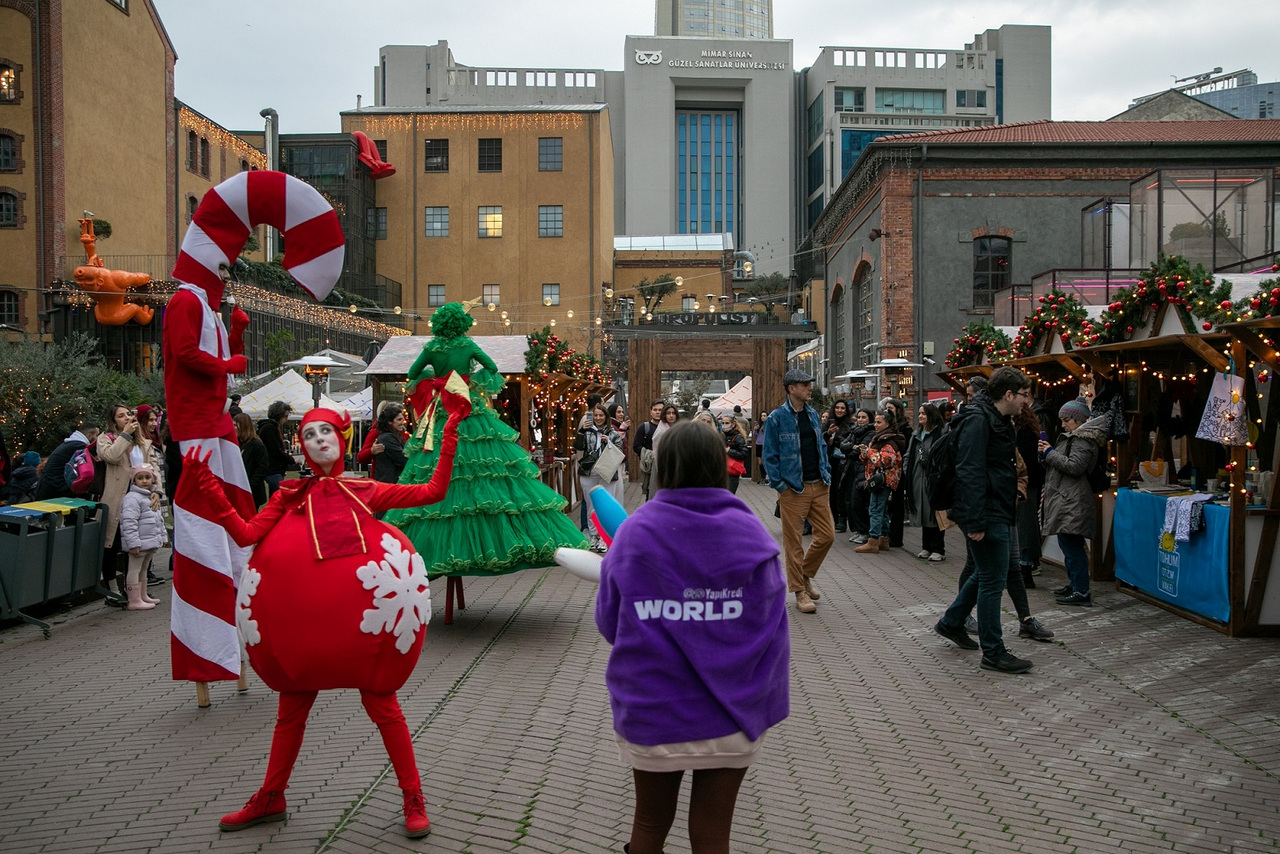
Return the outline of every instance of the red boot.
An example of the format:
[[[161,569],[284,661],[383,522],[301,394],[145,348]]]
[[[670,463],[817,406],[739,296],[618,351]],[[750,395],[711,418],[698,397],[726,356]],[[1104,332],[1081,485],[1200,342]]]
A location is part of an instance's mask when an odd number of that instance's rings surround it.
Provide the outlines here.
[[[425,798],[420,788],[403,790],[403,795],[406,835],[410,838],[420,838],[430,833],[430,823],[425,810]]]
[[[238,831],[261,823],[284,820],[286,816],[286,803],[283,791],[259,790],[246,804],[243,809],[225,816],[219,821],[219,829],[223,831]],[[425,822],[425,812],[423,818]]]

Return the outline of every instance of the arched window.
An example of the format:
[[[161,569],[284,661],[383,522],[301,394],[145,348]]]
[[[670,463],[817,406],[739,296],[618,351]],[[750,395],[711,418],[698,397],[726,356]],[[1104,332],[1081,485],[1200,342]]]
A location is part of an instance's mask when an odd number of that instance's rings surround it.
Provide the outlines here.
[[[0,172],[15,172],[19,170],[18,161],[18,146],[16,138],[7,134],[0,134]]]
[[[0,228],[17,228],[20,224],[20,200],[18,194],[5,190],[0,190]]]
[[[240,171],[245,172],[250,171],[250,163],[246,160],[242,159],[240,162]]]
[[[211,174],[210,161],[210,148],[207,138],[201,138],[200,143],[200,173],[206,177]]]
[[[19,101],[21,96],[19,74],[21,66],[17,66],[0,60],[0,103],[13,103]]]
[[[1011,238],[993,236],[974,238],[973,245],[974,269],[973,276],[973,308],[978,309],[989,309],[994,307],[995,294],[1010,287],[1011,279]]]
[[[0,324],[12,326],[18,326],[20,322],[19,309],[19,298],[17,294],[10,291],[0,290]]]
[[[187,207],[187,221],[188,223],[192,222],[200,201],[193,195],[188,195],[186,203]]]
[[[187,136],[187,168],[194,172],[199,172],[199,158],[198,137],[194,130],[190,130]]]

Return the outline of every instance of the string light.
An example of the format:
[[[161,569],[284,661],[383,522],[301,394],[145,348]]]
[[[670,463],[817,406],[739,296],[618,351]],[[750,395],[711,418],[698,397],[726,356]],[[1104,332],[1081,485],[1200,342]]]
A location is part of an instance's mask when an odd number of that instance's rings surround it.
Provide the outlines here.
[[[372,137],[381,138],[393,133],[403,133],[413,130],[420,132],[487,130],[502,131],[513,131],[525,129],[552,130],[580,129],[584,124],[585,118],[582,112],[500,112],[486,111],[474,113],[406,113],[388,116],[351,115],[363,124],[363,130]],[[493,108],[511,110],[515,108]]]
[[[239,137],[233,134],[183,105],[180,109],[178,122],[183,131],[194,131],[197,136],[207,139],[221,147],[232,151],[248,162],[251,167],[257,169],[266,169],[268,165],[266,155]]]

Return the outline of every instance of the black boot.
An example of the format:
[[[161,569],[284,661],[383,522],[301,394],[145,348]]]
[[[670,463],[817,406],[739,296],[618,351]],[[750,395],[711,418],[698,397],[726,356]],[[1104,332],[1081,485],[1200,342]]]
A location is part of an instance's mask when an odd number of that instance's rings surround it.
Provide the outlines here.
[[[1020,565],[1021,572],[1024,580],[1024,585],[1026,589],[1035,589],[1036,586],[1032,572],[1033,567],[1029,565]]]

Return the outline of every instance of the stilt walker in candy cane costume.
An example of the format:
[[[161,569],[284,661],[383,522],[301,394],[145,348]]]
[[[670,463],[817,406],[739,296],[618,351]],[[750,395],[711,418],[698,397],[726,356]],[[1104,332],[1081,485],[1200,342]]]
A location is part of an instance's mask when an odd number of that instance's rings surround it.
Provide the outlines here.
[[[170,432],[184,453],[201,447],[221,490],[231,504],[248,516],[254,506],[228,410],[227,377],[246,371],[242,336],[250,320],[239,307],[232,313],[230,335],[219,317],[225,284],[221,270],[235,262],[252,228],[264,223],[283,231],[287,242],[284,266],[316,300],[327,296],[341,272],[344,250],[343,232],[335,211],[313,187],[281,172],[255,171],[238,174],[207,192],[186,233],[172,276],[182,283],[165,309],[163,339],[164,370]],[[174,571],[171,619],[171,650],[173,679],[203,682],[239,679],[240,649],[234,619],[236,591],[249,551],[235,545],[223,530],[189,513],[180,494],[175,503]]]
[[[378,727],[403,793],[406,834],[412,838],[430,832],[409,730],[395,694],[416,665],[430,615],[430,594],[424,561],[404,534],[373,516],[383,511],[438,502],[448,490],[458,439],[458,424],[471,410],[465,383],[456,379],[440,389],[443,429],[439,464],[428,484],[406,485],[340,477],[351,434],[349,416],[325,409],[312,409],[302,420],[299,431],[306,460],[318,476],[285,482],[261,511],[247,522],[224,496],[198,448],[187,452],[178,492],[194,513],[224,527],[240,546],[256,545],[239,589],[236,615],[254,669],[271,688],[280,692],[279,709],[264,785],[243,808],[222,818],[219,827],[227,832],[285,818],[284,792],[302,743],[307,718],[319,690],[357,687],[368,715]]]

